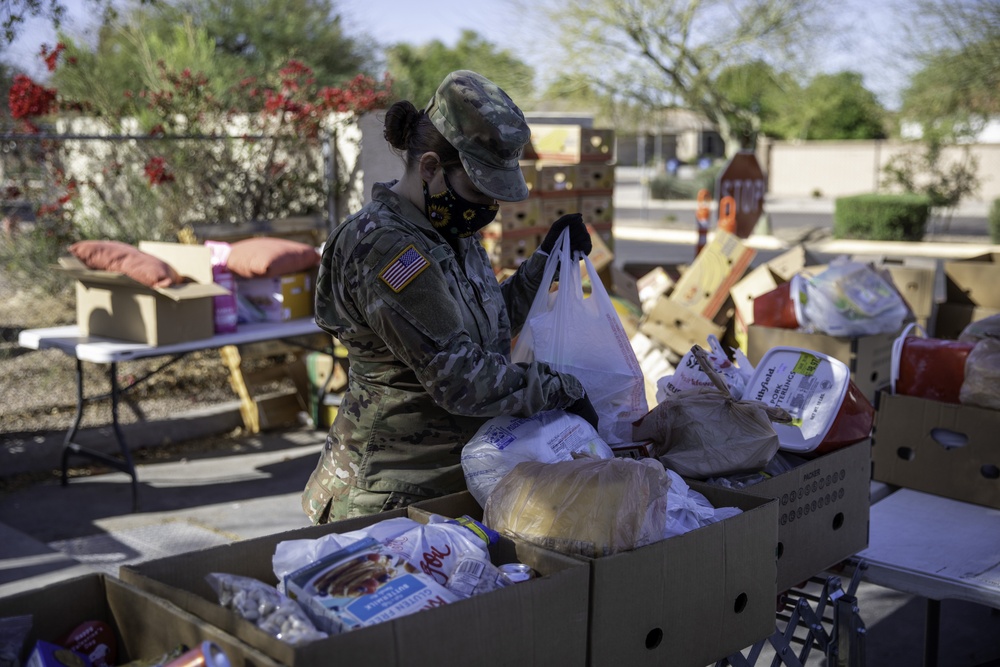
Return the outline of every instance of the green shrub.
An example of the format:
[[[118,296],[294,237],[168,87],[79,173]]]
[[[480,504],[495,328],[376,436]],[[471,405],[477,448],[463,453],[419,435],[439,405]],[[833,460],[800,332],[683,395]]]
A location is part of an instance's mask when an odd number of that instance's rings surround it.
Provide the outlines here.
[[[988,216],[989,227],[991,242],[995,244],[1000,244],[1000,198],[998,198],[993,200]]]
[[[833,236],[839,238],[892,241],[919,241],[923,238],[930,213],[930,199],[924,195],[908,194],[864,194],[855,196],[836,198],[835,204]]]

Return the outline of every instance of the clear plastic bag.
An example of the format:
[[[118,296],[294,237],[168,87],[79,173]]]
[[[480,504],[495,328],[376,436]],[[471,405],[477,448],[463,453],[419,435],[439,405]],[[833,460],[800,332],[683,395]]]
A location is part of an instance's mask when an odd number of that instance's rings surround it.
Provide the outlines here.
[[[966,360],[965,377],[960,389],[959,398],[961,404],[1000,410],[1000,338],[992,338],[988,337],[981,339],[976,343]]]
[[[491,490],[518,463],[526,461],[552,462],[572,459],[577,456],[584,455],[602,459],[612,458],[614,453],[588,421],[581,417],[559,410],[541,412],[529,418],[502,416],[491,419],[484,424],[462,449],[461,461],[468,489],[480,505],[484,507]]]
[[[300,645],[328,637],[327,633],[318,630],[305,612],[298,603],[279,592],[276,588],[254,578],[224,573],[208,573],[206,579],[217,595],[221,606],[232,610],[270,635],[291,645]]]
[[[912,313],[893,283],[869,265],[839,258],[831,262],[826,270],[814,276],[799,274],[793,277],[791,289],[795,306],[796,317],[802,329],[834,336],[858,336],[898,332]]]
[[[518,464],[495,488],[485,506],[484,521],[497,531],[564,553],[600,557],[637,548],[661,539],[666,522],[667,500],[670,479],[660,463],[651,459],[638,460],[615,458],[608,460],[581,459],[551,463],[526,462]]]
[[[591,283],[591,296],[584,298],[579,262],[570,250],[568,229],[560,235],[547,261],[540,289],[533,302],[512,354],[513,362],[545,361],[558,371],[572,374],[580,380],[599,417],[598,432],[607,444],[630,442],[631,422],[648,411],[643,374],[617,312],[589,258],[580,253]],[[559,267],[559,289],[553,293],[546,291]]]
[[[27,637],[31,631],[33,624],[33,615],[22,615],[0,618],[0,667],[20,667],[20,657]]]

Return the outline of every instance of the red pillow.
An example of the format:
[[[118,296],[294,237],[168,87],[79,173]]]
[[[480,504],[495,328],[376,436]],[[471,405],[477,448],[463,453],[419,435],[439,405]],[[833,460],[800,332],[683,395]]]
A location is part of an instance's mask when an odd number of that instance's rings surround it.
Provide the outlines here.
[[[308,270],[318,265],[321,259],[317,250],[308,244],[284,239],[268,237],[255,237],[232,243],[226,267],[235,275],[242,278],[276,277]]]
[[[148,287],[168,287],[183,281],[175,269],[162,260],[126,243],[115,241],[86,240],[75,243],[69,247],[69,252],[90,269],[121,273]]]

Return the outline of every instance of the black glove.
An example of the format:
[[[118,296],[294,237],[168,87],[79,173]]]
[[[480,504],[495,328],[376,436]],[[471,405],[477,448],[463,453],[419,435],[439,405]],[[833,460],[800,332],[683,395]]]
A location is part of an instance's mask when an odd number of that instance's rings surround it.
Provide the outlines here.
[[[591,424],[596,431],[598,429],[599,417],[589,399],[586,394],[565,409],[568,412],[577,415],[583,418]]]
[[[569,226],[570,232],[570,246],[571,252],[580,251],[587,255],[591,252],[593,245],[588,231],[580,213],[565,214],[555,221],[551,226],[540,246],[541,250],[550,255],[562,230]]]

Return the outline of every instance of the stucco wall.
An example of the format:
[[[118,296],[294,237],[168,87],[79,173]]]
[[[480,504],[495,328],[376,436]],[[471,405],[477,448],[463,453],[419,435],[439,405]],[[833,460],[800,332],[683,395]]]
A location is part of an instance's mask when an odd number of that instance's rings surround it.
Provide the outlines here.
[[[771,142],[762,147],[759,158],[769,177],[769,195],[783,197],[805,197],[814,196],[833,197],[888,190],[881,184],[884,178],[882,171],[892,156],[911,149],[913,144],[887,141],[855,141],[851,142]],[[971,154],[978,162],[979,190],[968,198],[987,202],[1000,197],[1000,144],[977,144],[967,146]],[[941,161],[944,165],[953,160],[962,159],[964,148],[951,147],[945,150]]]

